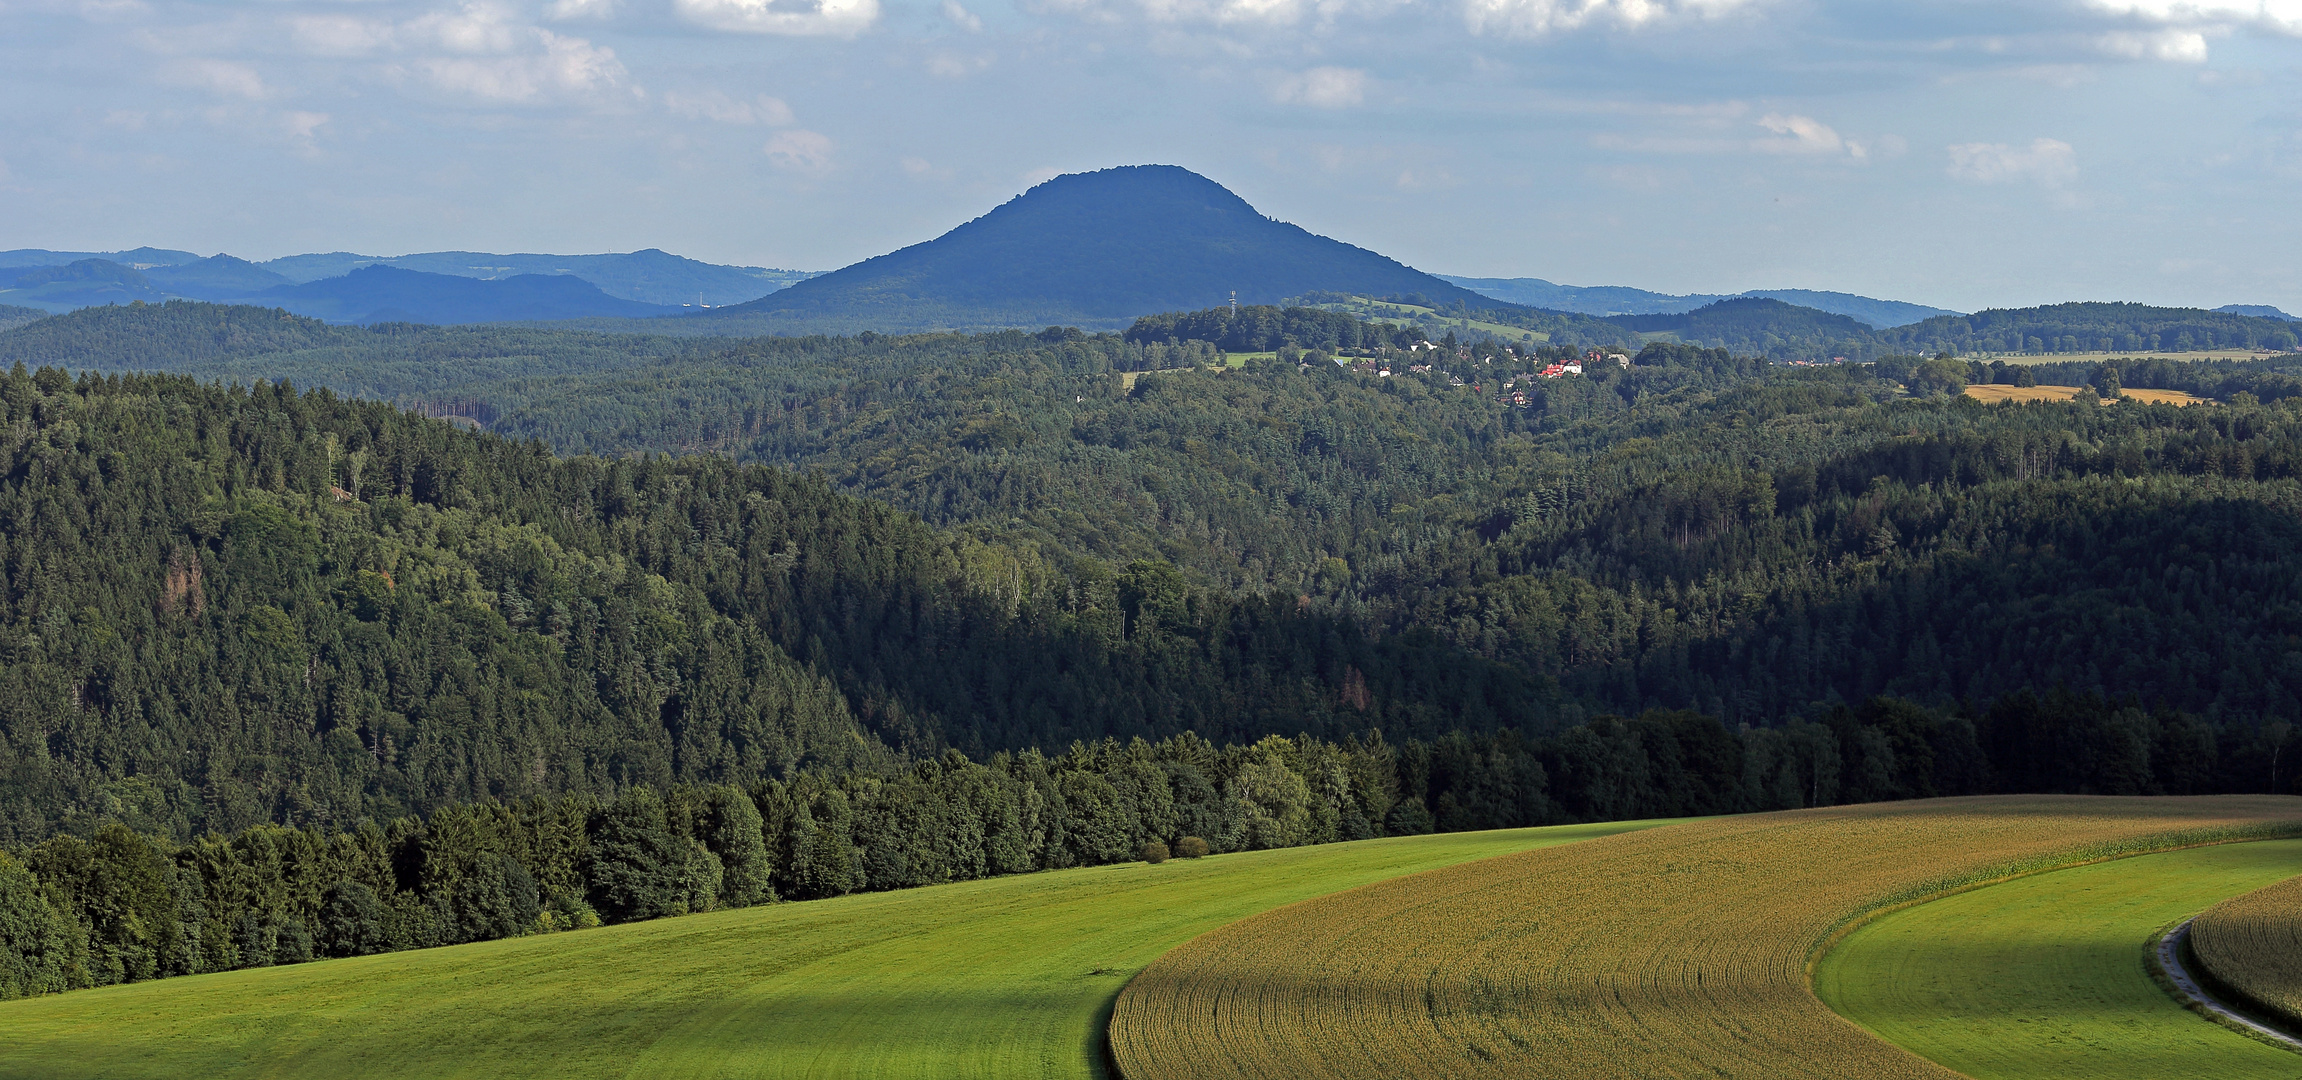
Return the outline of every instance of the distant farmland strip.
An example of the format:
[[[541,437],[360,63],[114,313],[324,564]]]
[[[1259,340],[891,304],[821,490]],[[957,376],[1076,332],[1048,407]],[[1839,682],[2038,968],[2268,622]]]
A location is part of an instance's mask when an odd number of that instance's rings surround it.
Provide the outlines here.
[[[2292,878],[2216,905],[2192,922],[2189,946],[2214,979],[2246,998],[2248,1003],[2284,1021],[2290,1031],[2302,1026],[2302,877]]]
[[[2145,851],[2231,839],[2302,835],[2302,800],[2253,796],[2177,799],[1994,797],[1805,811],[1711,820],[1458,866],[1306,901],[1213,931],[1157,960],[1122,991],[1110,1028],[1114,1055],[1126,1079],[1485,1076],[1946,1078],[1956,1075],[1836,1017],[1809,989],[1809,963],[1836,934],[1873,912],[2011,875]]]

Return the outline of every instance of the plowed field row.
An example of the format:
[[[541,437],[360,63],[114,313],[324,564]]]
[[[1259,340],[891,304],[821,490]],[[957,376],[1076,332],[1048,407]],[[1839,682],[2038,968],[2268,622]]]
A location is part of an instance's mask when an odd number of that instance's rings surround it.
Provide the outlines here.
[[[1458,866],[1305,901],[1213,931],[1160,958],[1123,990],[1110,1026],[1112,1049],[1126,1079],[1578,1076],[1582,1077],[1947,1078],[1957,1074],[1874,1037],[1833,1013],[1809,990],[1809,964],[1835,936],[1872,913],[1993,880],[2105,858],[2222,840],[2302,835],[2302,800],[2274,797],[2163,799],[1999,797],[1828,809],[1710,820]]]
[[[2195,919],[2191,926],[2190,947],[2213,978],[2287,1024],[2289,1029],[2302,1026],[2302,877],[2296,877],[2220,903]]]

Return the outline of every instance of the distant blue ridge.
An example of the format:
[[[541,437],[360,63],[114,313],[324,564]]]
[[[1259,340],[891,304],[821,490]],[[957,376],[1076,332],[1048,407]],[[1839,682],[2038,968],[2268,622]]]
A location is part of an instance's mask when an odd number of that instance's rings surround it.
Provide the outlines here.
[[[1775,300],[1853,318],[1875,329],[1906,325],[1939,316],[1966,313],[1905,302],[1870,298],[1846,293],[1796,289],[1747,291],[1739,294],[1666,294],[1624,286],[1567,286],[1536,278],[1471,278],[1441,274],[1444,280],[1494,299],[1537,308],[1601,316],[1687,313],[1723,300],[1760,298]]]

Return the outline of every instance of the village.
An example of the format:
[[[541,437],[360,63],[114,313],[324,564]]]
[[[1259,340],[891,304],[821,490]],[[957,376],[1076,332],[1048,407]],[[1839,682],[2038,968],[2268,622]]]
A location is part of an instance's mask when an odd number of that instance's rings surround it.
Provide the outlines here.
[[[1386,379],[1400,373],[1419,375],[1444,374],[1450,386],[1470,388],[1474,393],[1485,393],[1491,383],[1497,403],[1523,408],[1531,404],[1524,387],[1534,385],[1535,380],[1585,375],[1586,369],[1611,362],[1623,369],[1631,367],[1631,356],[1619,348],[1591,348],[1578,357],[1562,349],[1522,352],[1512,345],[1483,344],[1479,350],[1492,350],[1491,355],[1478,356],[1473,346],[1417,340],[1403,349],[1346,349],[1332,359],[1335,364],[1354,373]],[[1469,381],[1461,374],[1444,370],[1436,363],[1450,353],[1457,364],[1473,367]],[[1506,369],[1541,364],[1534,371],[1480,373],[1476,367],[1493,367],[1498,359]]]

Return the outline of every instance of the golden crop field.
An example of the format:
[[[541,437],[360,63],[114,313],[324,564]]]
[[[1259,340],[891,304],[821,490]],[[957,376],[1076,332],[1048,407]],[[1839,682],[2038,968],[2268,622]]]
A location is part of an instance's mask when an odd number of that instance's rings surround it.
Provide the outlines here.
[[[1869,915],[1993,880],[2110,857],[2223,840],[2302,835],[2302,799],[2265,796],[2144,799],[2066,796],[1937,800],[1712,819],[1448,868],[1305,901],[1215,930],[1161,957],[1123,990],[1109,1027],[1113,1055],[1126,1079],[1448,1076],[1953,1078],[1956,1074],[1869,1034],[1831,1011],[1810,991],[1812,964],[1830,943]]]
[[[2067,401],[2077,397],[2085,388],[2068,386],[2050,385],[2027,387],[1992,384],[1968,385],[1965,391],[1966,396],[1985,402]]]
[[[2089,391],[2082,387],[2051,385],[2026,387],[1992,384],[1968,385],[1965,391],[1966,396],[1988,403],[2004,402],[2065,401],[2073,399]],[[2172,404],[2180,406],[2208,403],[2210,399],[2202,398],[2182,391],[2126,388],[2123,395],[2145,404]]]
[[[2125,396],[2147,404],[2170,404],[2181,406],[2209,403],[2210,399],[2202,398],[2185,392],[2172,390],[2124,388],[2122,392]]]
[[[2290,1022],[2302,1023],[2302,877],[2296,877],[2220,903],[2195,919],[2191,926],[2190,945],[2201,964],[2220,982]]]

